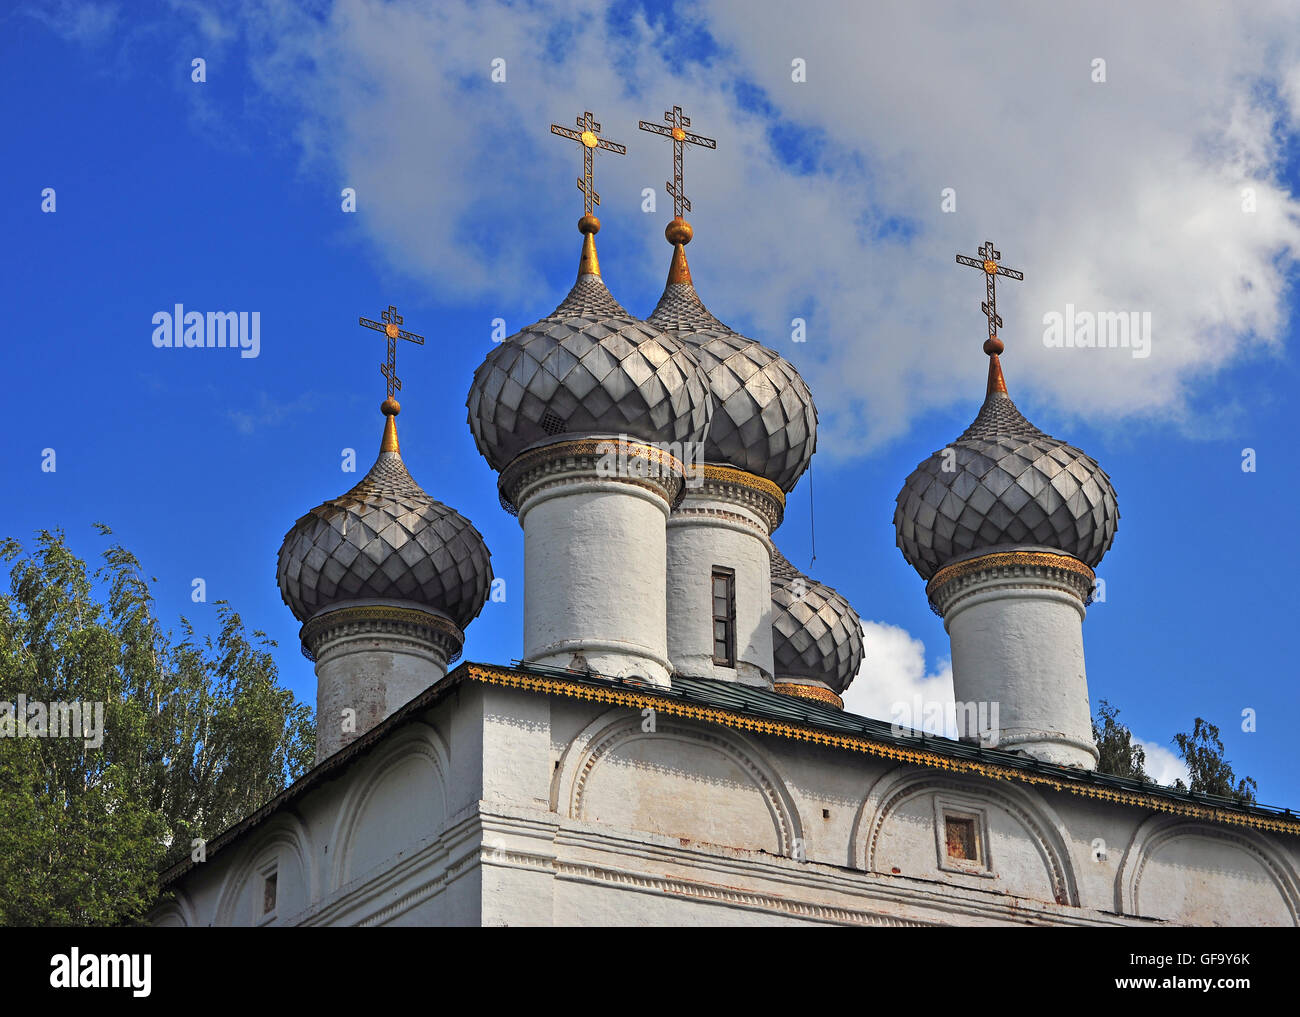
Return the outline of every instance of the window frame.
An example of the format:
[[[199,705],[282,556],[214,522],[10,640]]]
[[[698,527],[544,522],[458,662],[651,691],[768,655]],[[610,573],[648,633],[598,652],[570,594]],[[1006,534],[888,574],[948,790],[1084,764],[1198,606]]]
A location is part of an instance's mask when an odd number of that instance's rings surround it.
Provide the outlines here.
[[[990,852],[989,824],[987,804],[979,800],[955,795],[942,794],[934,796],[934,825],[938,867],[943,872],[986,878],[998,878]],[[949,818],[972,822],[974,842],[977,855],[976,859],[962,859],[951,856],[947,851],[947,822]]]
[[[270,924],[277,919],[281,899],[279,881],[279,860],[277,856],[258,866],[256,870],[258,874],[258,893],[254,895],[253,901],[256,912],[254,919],[255,924]],[[274,906],[269,910],[265,909],[267,887],[270,883],[274,885]]]
[[[737,667],[736,634],[736,569],[714,564],[711,569],[709,599],[711,623],[712,661],[715,666],[733,669]],[[715,585],[720,579],[726,583],[726,614],[718,615],[715,603],[716,598]],[[728,655],[720,658],[717,653],[718,639],[716,633],[718,623],[724,624],[725,630],[724,648]]]

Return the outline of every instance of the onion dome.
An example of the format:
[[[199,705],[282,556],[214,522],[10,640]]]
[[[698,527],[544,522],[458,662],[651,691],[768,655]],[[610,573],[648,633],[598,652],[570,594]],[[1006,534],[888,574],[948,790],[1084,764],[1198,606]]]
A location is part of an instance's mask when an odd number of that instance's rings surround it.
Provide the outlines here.
[[[713,418],[705,439],[705,460],[729,466],[769,479],[788,494],[809,464],[816,447],[817,412],[809,388],[793,365],[773,350],[728,328],[705,308],[693,285],[683,246],[694,236],[690,224],[678,217],[664,231],[674,250],[666,287],[648,322],[690,343],[707,375],[714,402]]]
[[[463,630],[486,602],[493,576],[488,548],[474,526],[454,510],[428,496],[408,473],[400,454],[395,423],[400,406],[391,396],[381,407],[387,418],[379,456],[368,473],[350,491],[317,507],[299,519],[286,535],[279,553],[277,578],[283,599],[300,621],[346,602],[369,599],[403,600],[440,612]]]
[[[991,358],[986,398],[975,420],[950,447],[936,451],[910,474],[898,496],[894,519],[898,545],[907,561],[927,580],[953,559],[1007,546],[1036,546],[1064,552],[1095,568],[1114,540],[1119,518],[1116,494],[1108,476],[1088,454],[1037,429],[1021,414],[1008,394],[998,357],[1004,346],[994,335],[983,346]]]
[[[772,549],[771,584],[773,612],[774,677],[778,687],[789,681],[819,685],[837,694],[842,693],[855,678],[864,656],[864,636],[860,618],[844,597],[832,588],[803,575],[773,545]]]
[[[703,439],[712,411],[708,382],[690,347],[678,338],[628,313],[613,297],[601,278],[593,236],[601,226],[594,215],[584,215],[578,225],[585,238],[577,280],[565,299],[550,315],[505,340],[491,351],[475,373],[467,401],[468,419],[478,450],[498,472],[528,446],[566,435],[622,435],[652,443],[694,442]]]

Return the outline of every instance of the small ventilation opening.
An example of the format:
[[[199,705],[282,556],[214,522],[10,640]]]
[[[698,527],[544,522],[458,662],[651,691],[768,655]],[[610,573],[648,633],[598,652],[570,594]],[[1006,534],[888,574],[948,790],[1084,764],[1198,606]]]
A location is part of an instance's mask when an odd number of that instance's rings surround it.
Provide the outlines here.
[[[555,435],[561,433],[565,430],[566,422],[556,414],[548,410],[543,414],[540,424],[541,428],[549,435]]]

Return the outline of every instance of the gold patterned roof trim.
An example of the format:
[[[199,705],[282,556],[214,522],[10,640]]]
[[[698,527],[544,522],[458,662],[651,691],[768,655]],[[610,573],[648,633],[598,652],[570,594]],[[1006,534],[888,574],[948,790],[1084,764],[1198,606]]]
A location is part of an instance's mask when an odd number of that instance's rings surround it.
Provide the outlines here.
[[[939,589],[950,581],[993,568],[1008,567],[1040,567],[1057,569],[1075,574],[1085,579],[1090,587],[1095,581],[1095,573],[1088,565],[1071,555],[1041,551],[1009,551],[990,553],[944,566],[936,572],[927,585],[926,592],[932,600]]]
[[[623,450],[630,457],[644,458],[649,462],[666,467],[679,476],[684,476],[686,468],[680,460],[666,451],[648,443],[611,437],[603,438],[580,439],[549,444],[520,454],[507,466],[507,470],[514,472],[523,472],[535,463],[570,457],[588,456],[601,457]]]
[[[820,686],[794,682],[783,682],[777,681],[773,687],[776,692],[796,698],[820,701],[831,705],[838,709],[843,709],[843,701],[841,697],[829,689]]]
[[[470,663],[464,670],[469,679],[479,682],[640,709],[651,708],[665,714],[778,737],[784,737],[911,764],[1000,780],[1015,780],[1085,797],[1230,825],[1300,835],[1300,818],[1259,816],[1122,789],[1104,787],[987,762],[960,759],[930,751],[874,740],[865,736],[830,732],[810,725],[772,720],[722,709],[696,705],[649,692],[594,686],[553,677]]]
[[[731,484],[756,491],[774,500],[784,511],[785,503],[785,494],[778,485],[765,478],[737,468],[713,464],[705,464],[695,467],[695,476],[702,475],[705,481],[713,481]]]

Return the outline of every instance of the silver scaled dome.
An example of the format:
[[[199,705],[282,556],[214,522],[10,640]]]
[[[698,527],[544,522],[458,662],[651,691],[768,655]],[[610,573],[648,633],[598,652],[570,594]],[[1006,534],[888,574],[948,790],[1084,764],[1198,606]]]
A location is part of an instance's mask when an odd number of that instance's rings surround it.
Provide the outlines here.
[[[703,438],[713,410],[708,381],[691,348],[681,340],[629,314],[610,293],[600,276],[593,237],[599,225],[594,216],[584,216],[579,228],[586,234],[577,282],[553,313],[515,334],[493,349],[476,371],[467,401],[468,419],[478,450],[498,472],[528,446],[564,435],[620,435],[655,443],[696,442]]]
[[[488,548],[476,528],[456,511],[428,496],[407,472],[398,449],[392,412],[396,401],[385,402],[388,419],[381,451],[370,471],[349,492],[328,501],[301,517],[285,536],[278,557],[277,579],[285,604],[304,622],[318,611],[346,602],[371,598],[409,601],[441,612],[463,630],[480,611],[487,598],[493,576]]]
[[[787,493],[792,490],[811,460],[816,448],[817,414],[810,389],[792,364],[773,350],[728,328],[705,308],[693,285],[683,249],[692,236],[691,226],[683,220],[674,220],[665,231],[675,249],[666,287],[648,322],[689,342],[707,375],[714,402],[713,417],[705,441],[705,460],[731,466],[773,481]]]
[[[860,618],[844,597],[832,588],[803,575],[772,546],[771,586],[773,613],[774,676],[778,682],[784,678],[806,679],[823,683],[837,694],[844,692],[856,676],[864,656],[864,637]]]
[[[1112,544],[1120,519],[1115,491],[1108,476],[1088,454],[1035,428],[1019,411],[1007,393],[996,353],[991,354],[989,392],[975,420],[949,448],[936,451],[910,474],[899,493],[894,518],[898,545],[907,561],[928,581],[946,563],[962,556],[1003,546],[1040,546],[1070,554],[1094,568]]]

